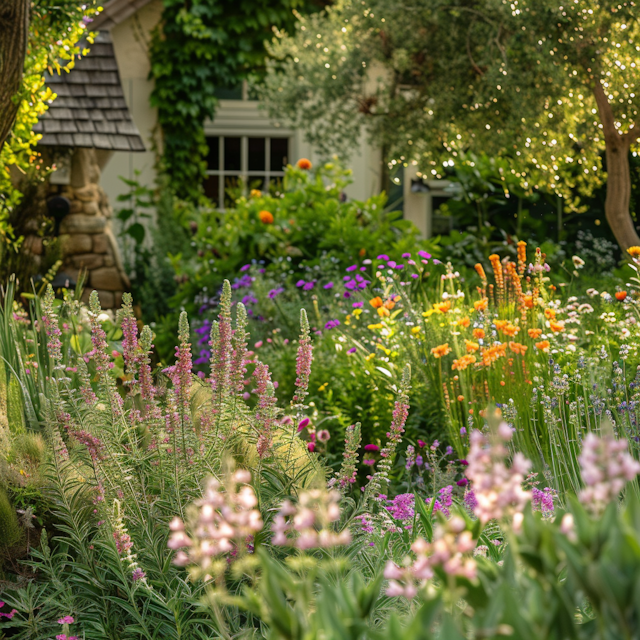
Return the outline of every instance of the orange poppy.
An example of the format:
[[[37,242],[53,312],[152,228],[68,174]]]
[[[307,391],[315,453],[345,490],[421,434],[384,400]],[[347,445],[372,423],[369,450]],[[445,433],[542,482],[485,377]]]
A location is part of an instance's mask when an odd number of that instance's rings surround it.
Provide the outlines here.
[[[383,306],[383,302],[381,298],[382,297],[377,296],[377,297],[372,298],[369,302],[373,308],[379,308]]]
[[[517,354],[524,355],[528,349],[528,347],[522,344],[517,342],[513,341],[509,342],[509,347],[513,352]]]
[[[507,344],[502,344],[500,345],[495,345],[486,349],[482,353],[482,358],[484,366],[489,366],[499,358],[504,357],[506,354]]]
[[[508,325],[508,321],[506,320],[496,320],[494,323],[497,330],[500,331],[504,330],[504,328]]]
[[[533,328],[528,330],[528,333],[529,337],[535,340],[536,339],[542,334],[542,330],[538,328]]]
[[[470,326],[470,319],[466,316],[458,320],[457,324],[462,327],[467,328]]]
[[[268,211],[264,210],[261,210],[258,215],[261,222],[265,224],[272,224],[274,221],[274,217],[272,213]]]
[[[473,342],[467,339],[465,339],[465,346],[468,353],[472,353],[478,351],[479,349],[479,344]]]
[[[302,158],[298,160],[297,165],[298,168],[303,170],[307,170],[311,169],[312,165],[312,164],[309,160],[305,158]]]
[[[476,362],[476,357],[472,355],[465,355],[459,359],[455,359],[452,365],[452,369],[461,371],[465,369]]]
[[[550,320],[550,329],[554,332],[560,332],[564,330],[564,322],[561,321],[557,322],[554,320]]]
[[[550,343],[547,339],[542,341],[535,344],[536,348],[537,348],[542,351],[547,351],[550,347]]]
[[[545,317],[548,319],[555,319],[556,315],[556,311],[554,309],[548,308],[544,310]]]
[[[615,295],[616,299],[621,302],[625,300],[627,296],[627,292],[625,291],[619,291],[615,293]]]
[[[481,298],[483,299],[474,302],[474,307],[476,311],[483,311],[487,309],[488,305],[488,299],[486,298]]]
[[[433,304],[433,308],[436,312],[444,314],[448,312],[451,308],[451,304],[448,300],[443,302]]]
[[[432,355],[436,358],[440,358],[446,355],[451,352],[451,350],[447,342],[443,344],[435,347],[431,349]]]
[[[390,298],[384,302],[384,306],[385,308],[390,310],[394,308],[396,303],[395,300],[394,300]]]
[[[478,339],[482,339],[485,337],[485,333],[484,329],[480,328],[475,328],[472,333],[474,338]]]

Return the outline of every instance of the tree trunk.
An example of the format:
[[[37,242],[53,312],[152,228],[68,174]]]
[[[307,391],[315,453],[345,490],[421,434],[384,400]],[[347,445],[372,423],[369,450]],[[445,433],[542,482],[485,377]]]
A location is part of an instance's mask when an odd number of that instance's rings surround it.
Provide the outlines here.
[[[607,181],[605,207],[606,218],[623,252],[631,246],[640,246],[640,239],[629,211],[631,190],[631,183],[629,161],[630,139],[626,136],[620,136],[616,144],[610,144],[607,140],[606,147]]]
[[[0,152],[12,128],[20,104],[14,100],[14,96],[19,92],[22,80],[27,44],[29,21],[29,0],[0,0]]]
[[[640,246],[640,240],[630,213],[631,180],[629,162],[629,154],[631,139],[631,133],[620,134],[616,126],[612,109],[600,80],[596,78],[594,88],[594,94],[603,128],[607,169],[607,193],[605,203],[605,214],[610,227],[623,251],[632,246]]]

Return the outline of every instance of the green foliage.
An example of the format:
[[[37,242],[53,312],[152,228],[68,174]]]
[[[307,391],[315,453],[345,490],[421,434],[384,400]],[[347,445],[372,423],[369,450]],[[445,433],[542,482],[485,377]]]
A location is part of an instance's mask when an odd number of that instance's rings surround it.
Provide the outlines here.
[[[80,5],[72,0],[55,1],[40,0],[31,4],[29,39],[21,90],[15,99],[20,105],[13,129],[0,154],[0,262],[6,263],[13,252],[18,251],[22,238],[14,233],[12,218],[24,222],[25,211],[18,217],[13,215],[22,198],[22,193],[30,189],[30,185],[41,183],[45,172],[44,160],[34,148],[40,137],[32,131],[33,126],[55,98],[53,91],[44,85],[44,71],[63,73],[70,71],[74,65],[74,56],[83,53],[77,43],[86,35],[86,19],[95,13],[95,2],[90,2]],[[17,175],[22,175],[19,186],[15,187],[14,180]],[[0,273],[3,280],[12,272]],[[11,166],[14,175],[9,174]]]
[[[517,4],[492,0],[413,0],[406,2],[343,0],[324,13],[301,18],[292,34],[280,33],[278,41],[268,49],[272,57],[263,93],[273,114],[286,115],[295,126],[306,130],[310,140],[328,152],[352,146],[363,125],[378,145],[386,150],[393,165],[417,161],[421,176],[442,178],[449,162],[468,150],[508,160],[507,170],[527,194],[538,188],[561,194],[570,208],[581,208],[573,188],[588,196],[603,179],[601,156],[605,146],[602,124],[607,117],[596,104],[595,87],[602,82],[615,124],[614,132],[625,135],[638,121],[639,97],[634,88],[638,78],[636,6],[612,1],[581,0],[563,5],[551,0],[520,0]]]
[[[4,489],[0,487],[0,546],[6,549],[16,544],[20,539],[20,529],[15,509],[11,504],[7,495]]]
[[[206,119],[213,119],[217,103],[216,89],[239,86],[250,74],[260,73],[264,65],[264,41],[272,37],[272,28],[288,28],[294,21],[294,10],[303,6],[303,0],[223,0],[198,0],[187,5],[179,0],[163,0],[163,19],[154,34],[151,46],[151,75],[155,84],[150,103],[158,109],[158,120],[163,132],[163,149],[162,166],[168,177],[170,186],[180,198],[196,200],[202,195],[202,184],[205,176],[207,147],[203,127]]]
[[[241,277],[240,267],[254,261],[283,274],[300,265],[317,268],[321,257],[336,270],[347,266],[363,256],[374,258],[380,250],[399,254],[417,242],[417,229],[408,221],[402,220],[399,212],[385,210],[387,199],[384,193],[363,202],[347,199],[342,192],[350,182],[350,173],[334,163],[327,163],[310,172],[290,165],[287,169],[280,194],[272,195],[257,193],[236,199],[236,206],[223,212],[213,209],[201,209],[195,218],[193,242],[198,253],[188,262],[182,255],[172,257],[181,286],[175,300],[179,306],[193,312],[214,295],[225,278]],[[265,223],[261,218],[261,213],[270,214]]]

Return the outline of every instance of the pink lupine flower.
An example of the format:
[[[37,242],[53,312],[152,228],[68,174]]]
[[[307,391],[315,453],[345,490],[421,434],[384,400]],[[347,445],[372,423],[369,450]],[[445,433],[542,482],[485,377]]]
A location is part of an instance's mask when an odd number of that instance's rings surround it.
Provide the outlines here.
[[[251,480],[251,474],[245,470],[237,470],[228,480],[225,487],[213,478],[208,481],[203,497],[194,504],[196,508],[185,525],[180,518],[174,518],[170,525],[171,534],[168,544],[169,548],[179,550],[174,559],[174,564],[181,566],[189,565],[206,575],[225,570],[219,565],[214,565],[215,557],[232,553],[234,559],[247,549],[246,540],[262,529],[263,524],[260,512],[255,508],[258,502],[253,490],[248,484]]]
[[[62,367],[62,344],[60,340],[61,333],[57,316],[54,310],[54,304],[55,296],[51,284],[48,284],[42,302],[42,318],[43,324],[47,338],[47,350],[56,368]]]
[[[620,493],[628,482],[634,479],[640,472],[640,463],[633,458],[628,451],[628,444],[626,440],[617,440],[612,436],[599,437],[590,431],[584,439],[582,451],[578,459],[581,467],[582,477],[585,487],[579,494],[579,499],[595,514],[600,513],[608,503],[617,500]]]
[[[294,396],[292,400],[292,405],[302,405],[308,393],[309,378],[311,371],[311,365],[313,357],[313,349],[310,335],[310,331],[306,311],[302,308],[300,316],[301,331],[299,341],[298,351],[296,359],[296,379],[295,383],[296,389]]]
[[[515,454],[510,468],[506,466],[505,461],[509,455],[504,443],[512,438],[512,431],[504,422],[498,430],[498,437],[492,442],[478,430],[474,430],[470,436],[471,448],[467,457],[468,465],[465,472],[472,485],[475,504],[473,511],[483,524],[493,519],[500,519],[513,512],[521,513],[526,503],[531,500],[531,492],[523,490],[522,485],[531,464],[520,452]]]
[[[282,503],[280,510],[274,519],[271,530],[275,533],[271,543],[280,546],[293,546],[302,550],[317,548],[328,548],[348,544],[351,540],[350,532],[346,529],[339,533],[335,533],[331,528],[333,523],[339,520],[340,514],[339,502],[340,494],[336,491],[312,490],[301,492],[297,506],[286,500]]]

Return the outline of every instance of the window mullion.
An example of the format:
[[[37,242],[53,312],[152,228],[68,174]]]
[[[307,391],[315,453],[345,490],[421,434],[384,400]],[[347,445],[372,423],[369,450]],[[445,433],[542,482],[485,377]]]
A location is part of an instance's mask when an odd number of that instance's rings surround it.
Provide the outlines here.
[[[224,149],[225,141],[224,136],[219,136],[219,165],[221,173],[218,179],[219,181],[219,200],[218,205],[220,209],[224,209],[224,194],[225,180]]]

